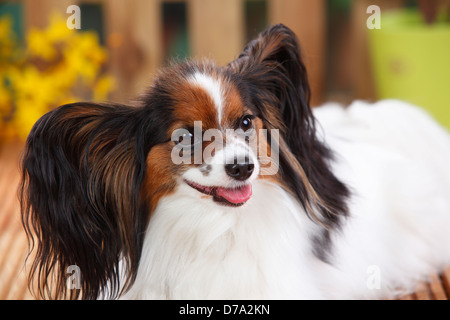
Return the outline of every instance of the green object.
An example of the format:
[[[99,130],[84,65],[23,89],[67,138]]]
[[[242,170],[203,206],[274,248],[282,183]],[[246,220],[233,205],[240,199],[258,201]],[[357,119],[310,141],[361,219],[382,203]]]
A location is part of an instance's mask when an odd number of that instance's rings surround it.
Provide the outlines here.
[[[163,38],[165,59],[169,61],[181,61],[190,57],[190,52],[188,32],[188,24],[187,17],[188,7],[186,2],[163,2],[162,6],[163,28]]]
[[[12,19],[13,24],[12,26],[14,33],[19,41],[23,41],[24,37],[23,27],[22,22],[22,6],[20,3],[8,2],[3,2],[5,3],[0,3],[0,18],[4,17],[5,16],[10,16]]]
[[[381,12],[381,29],[368,29],[372,65],[377,93],[379,99],[392,98],[400,99],[414,104],[423,107],[441,123],[450,129],[450,23],[447,16],[440,15],[435,23],[427,25],[419,12],[415,10],[400,10],[402,11]]]
[[[101,45],[105,45],[104,33],[103,20],[103,7],[101,4],[91,3],[85,3],[87,4],[80,3],[81,19],[81,30],[84,31],[90,30],[94,31],[98,34],[100,43]]]

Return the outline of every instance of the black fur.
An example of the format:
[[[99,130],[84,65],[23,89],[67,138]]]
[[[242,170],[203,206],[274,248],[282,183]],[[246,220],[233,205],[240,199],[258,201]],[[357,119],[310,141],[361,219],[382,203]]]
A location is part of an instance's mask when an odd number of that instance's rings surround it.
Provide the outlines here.
[[[315,120],[309,105],[310,99],[310,90],[307,78],[307,71],[301,59],[300,48],[295,34],[288,28],[280,24],[269,28],[260,34],[258,38],[248,44],[237,60],[230,63],[230,68],[241,76],[241,89],[248,92],[243,96],[249,96],[252,103],[258,110],[265,122],[274,128],[282,129],[284,138],[288,145],[290,150],[304,169],[309,181],[325,205],[319,208],[323,219],[321,222],[330,229],[339,226],[340,217],[347,215],[346,200],[349,194],[347,187],[336,178],[329,168],[329,162],[332,158],[332,152],[317,138]],[[307,210],[306,201],[312,200],[312,195],[308,193],[300,176],[281,149],[280,161],[283,178]],[[275,106],[282,119],[282,126],[274,123],[272,114],[274,110],[269,106]]]
[[[30,278],[37,277],[40,296],[51,297],[51,289],[46,281],[52,274],[56,275],[54,286],[58,298],[66,295],[66,270],[69,265],[78,265],[82,273],[81,290],[71,290],[70,298],[95,299],[106,284],[110,284],[112,297],[119,289],[118,265],[121,258],[130,271],[131,278],[125,280],[127,284],[132,282],[138,266],[149,213],[145,203],[140,199],[141,187],[145,174],[146,156],[152,146],[163,141],[166,137],[152,128],[158,127],[148,122],[165,121],[154,115],[149,117],[147,108],[134,108],[118,105],[103,105],[88,103],[77,103],[62,106],[50,112],[37,121],[28,137],[22,163],[22,180],[20,190],[23,223],[30,240],[36,234],[37,250]]]

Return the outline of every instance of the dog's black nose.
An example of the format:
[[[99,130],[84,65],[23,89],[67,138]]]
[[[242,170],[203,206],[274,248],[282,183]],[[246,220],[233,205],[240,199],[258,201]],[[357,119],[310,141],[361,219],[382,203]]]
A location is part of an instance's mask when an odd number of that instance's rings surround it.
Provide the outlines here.
[[[247,162],[243,164],[229,164],[225,165],[225,170],[228,175],[234,179],[241,181],[248,179],[251,175],[254,169],[254,164],[251,164]]]

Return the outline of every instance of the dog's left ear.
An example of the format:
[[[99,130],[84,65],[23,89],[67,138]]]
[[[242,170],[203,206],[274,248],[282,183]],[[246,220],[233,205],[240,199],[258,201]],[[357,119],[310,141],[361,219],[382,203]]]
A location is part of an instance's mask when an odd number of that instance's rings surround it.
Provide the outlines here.
[[[30,270],[30,282],[36,281],[36,291],[41,297],[97,299],[100,295],[114,297],[131,285],[137,272],[149,213],[146,203],[140,197],[143,181],[146,174],[146,155],[158,134],[148,129],[154,127],[145,123],[152,116],[146,117],[143,109],[119,105],[105,105],[90,103],[75,103],[57,108],[38,119],[28,137],[22,160],[22,180],[19,189],[22,213],[22,221],[30,241],[31,249],[35,248],[35,258]],[[78,290],[69,290],[67,283],[67,269],[76,265],[80,269]]]
[[[301,130],[301,127],[310,122],[311,112],[309,105],[310,99],[310,89],[306,69],[301,57],[300,47],[296,36],[292,30],[282,24],[278,24],[268,28],[246,46],[238,58],[229,64],[230,68],[245,78],[246,82],[254,86],[253,92],[260,92],[260,95],[253,96],[257,101],[253,101],[256,106],[266,103],[277,106],[281,115],[283,123],[293,138],[297,136],[295,132]],[[296,141],[287,141],[294,154],[298,146]],[[270,115],[265,115],[266,108],[262,108],[260,111],[267,121],[271,121]]]
[[[278,24],[268,28],[246,46],[237,59],[233,61],[227,66],[230,72],[234,75],[243,94],[258,111],[268,130],[280,129],[280,171],[282,179],[296,196],[308,214],[327,227],[332,228],[339,224],[339,216],[345,215],[347,210],[345,200],[348,194],[348,190],[333,174],[328,166],[328,161],[332,156],[331,151],[316,137],[315,119],[309,106],[310,92],[306,68],[301,58],[301,50],[296,36],[292,30],[282,24]]]

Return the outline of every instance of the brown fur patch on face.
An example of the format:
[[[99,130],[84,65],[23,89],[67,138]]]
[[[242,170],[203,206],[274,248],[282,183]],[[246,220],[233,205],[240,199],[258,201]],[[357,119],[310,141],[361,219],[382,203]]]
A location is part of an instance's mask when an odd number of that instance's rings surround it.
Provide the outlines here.
[[[219,126],[217,114],[213,99],[200,85],[187,81],[180,84],[179,88],[174,95],[174,101],[175,105],[174,110],[174,121],[169,131],[170,136],[176,129],[185,129],[190,130],[194,128],[196,122],[201,122],[201,132],[194,132],[194,135],[202,135],[198,139],[203,139],[203,132],[209,129],[214,129],[219,128]],[[194,152],[192,153],[191,160],[191,165],[198,165],[203,163],[203,150],[212,142],[206,141],[202,141],[202,150],[200,158],[196,158]]]
[[[187,81],[182,83],[174,94],[174,100],[175,104],[174,113],[174,126],[170,129],[194,127],[194,121],[201,121],[203,129],[219,128],[219,126],[216,109],[212,97],[200,86]]]
[[[252,115],[251,111],[246,107],[239,92],[235,86],[230,83],[226,87],[224,94],[224,104],[222,112],[222,125],[224,128],[235,129],[236,123],[245,115]]]
[[[177,184],[176,179],[177,176],[184,166],[181,165],[177,166],[172,163],[171,157],[172,143],[169,142],[164,144],[158,145],[151,149],[147,157],[147,176],[143,185],[143,193],[150,205],[150,212],[153,212],[161,198],[174,192]]]

